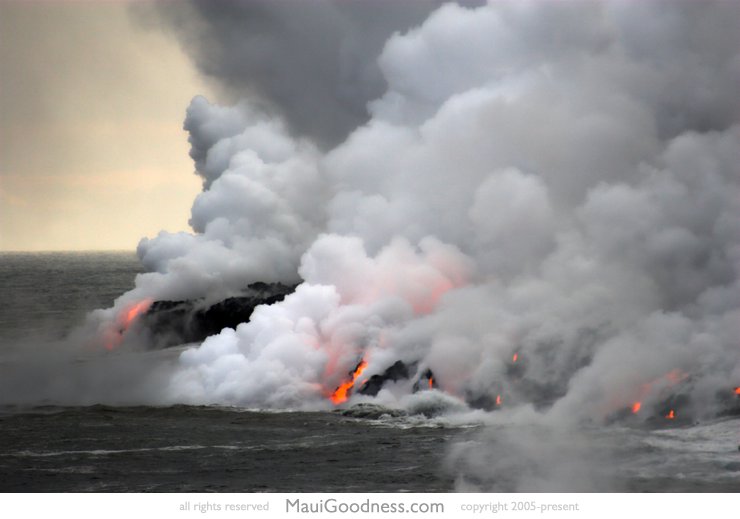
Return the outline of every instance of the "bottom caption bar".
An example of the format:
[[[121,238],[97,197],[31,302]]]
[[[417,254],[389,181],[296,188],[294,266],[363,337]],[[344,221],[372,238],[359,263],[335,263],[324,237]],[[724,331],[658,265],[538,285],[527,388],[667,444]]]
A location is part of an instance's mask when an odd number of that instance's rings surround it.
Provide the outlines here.
[[[559,518],[614,518],[625,519],[655,515],[675,519],[694,519],[700,514],[721,518],[740,506],[740,494],[451,494],[192,494],[100,494],[4,494],[4,517],[74,517],[78,519],[107,519],[148,517],[182,519],[191,517],[230,518],[247,516],[267,519],[273,517],[359,517],[364,518],[397,517],[471,518],[487,516],[517,518],[546,517]]]

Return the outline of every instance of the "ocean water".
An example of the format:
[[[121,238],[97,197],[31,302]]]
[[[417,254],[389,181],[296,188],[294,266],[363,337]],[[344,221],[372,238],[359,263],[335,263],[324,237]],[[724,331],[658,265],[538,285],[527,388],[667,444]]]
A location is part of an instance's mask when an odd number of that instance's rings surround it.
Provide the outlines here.
[[[211,492],[305,492],[384,491],[444,492],[453,489],[453,480],[442,472],[440,461],[446,445],[455,435],[455,429],[432,427],[391,427],[345,417],[338,413],[254,412],[214,407],[121,407],[92,406],[71,408],[37,408],[20,412],[9,412],[0,418],[2,442],[0,446],[0,490],[18,492],[38,491],[55,492],[122,491]]]
[[[490,424],[478,414],[468,419],[375,413],[329,412],[270,412],[213,406],[153,405],[155,386],[148,386],[132,372],[121,369],[121,380],[106,381],[112,393],[96,393],[100,385],[75,380],[88,377],[87,362],[74,357],[67,365],[49,352],[95,308],[109,307],[117,296],[131,288],[140,266],[132,253],[60,253],[36,254],[0,253],[0,445],[0,492],[96,492],[100,491],[157,492],[343,492],[444,492],[458,490],[529,491],[740,492],[740,418],[728,417],[704,423],[682,423],[658,428],[617,426],[582,432],[585,442],[559,439],[549,431],[522,429],[520,425]],[[129,391],[128,399],[112,406],[117,388],[139,386],[142,391]],[[25,371],[22,359],[36,359],[53,358]],[[114,364],[123,360],[113,355],[104,362]],[[35,389],[46,388],[37,399]]]
[[[62,337],[82,321],[90,310],[111,306],[115,298],[134,286],[135,275],[143,270],[134,252],[73,252],[17,253],[0,252],[0,287],[2,291],[2,302],[0,306],[0,348],[9,349],[16,342],[26,342],[30,335],[45,339]]]

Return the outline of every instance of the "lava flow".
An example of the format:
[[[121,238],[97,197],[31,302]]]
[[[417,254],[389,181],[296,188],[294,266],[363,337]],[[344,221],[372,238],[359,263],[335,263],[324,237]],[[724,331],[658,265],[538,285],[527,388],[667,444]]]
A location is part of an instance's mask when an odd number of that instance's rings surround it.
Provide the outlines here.
[[[331,401],[336,405],[340,404],[348,400],[349,394],[357,379],[362,373],[367,366],[367,363],[363,358],[351,374],[351,378],[340,385],[330,396]]]
[[[642,384],[637,395],[638,400],[634,401],[631,406],[631,410],[632,414],[638,414],[642,406],[642,401],[649,398],[651,394],[664,392],[669,390],[674,386],[688,379],[689,375],[679,369],[674,369],[649,382]],[[672,416],[665,416],[669,419],[672,419]]]
[[[149,308],[152,303],[152,299],[145,299],[141,301],[128,308],[123,316],[121,324],[124,332],[136,318],[138,316],[144,312]]]
[[[129,328],[136,318],[148,310],[152,303],[152,299],[144,299],[126,308],[118,317],[116,321],[116,329],[110,334],[108,339],[105,344],[105,348],[108,350],[113,350],[121,343],[123,335]]]

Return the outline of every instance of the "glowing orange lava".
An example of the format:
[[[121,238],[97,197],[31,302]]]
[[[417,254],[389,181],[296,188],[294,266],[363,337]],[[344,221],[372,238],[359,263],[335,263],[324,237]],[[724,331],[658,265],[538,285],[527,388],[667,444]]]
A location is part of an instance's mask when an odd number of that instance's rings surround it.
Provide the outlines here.
[[[665,417],[666,419],[670,419],[671,420],[675,418],[675,413],[673,409],[671,409],[667,415]]]
[[[355,382],[368,365],[364,358],[357,366],[351,375],[351,379],[346,381],[339,386],[330,396],[331,401],[336,405],[340,404],[348,400],[349,394],[355,383]]]
[[[147,311],[153,302],[149,297],[136,303],[124,309],[118,316],[115,322],[106,333],[105,346],[106,350],[112,350],[118,347],[122,341],[124,333],[127,331],[136,318]]]
[[[634,396],[638,399],[631,404],[631,411],[634,415],[640,412],[642,400],[649,400],[651,395],[664,393],[674,386],[689,379],[689,374],[679,369],[674,369],[665,373],[659,377],[640,385],[638,390]]]
[[[433,377],[430,377],[428,381],[429,390],[434,388],[434,381]]]
[[[496,396],[496,401],[495,401],[497,406],[500,406],[502,403],[502,398],[500,394]]]
[[[152,303],[152,299],[146,299],[139,302],[128,308],[123,316],[122,325],[124,328],[124,330],[128,328],[135,318],[139,315],[148,310],[148,309]]]
[[[515,363],[517,362],[518,358],[518,353],[514,353],[512,358],[512,362]]]
[[[740,395],[740,386],[734,388],[734,392],[736,395]]]

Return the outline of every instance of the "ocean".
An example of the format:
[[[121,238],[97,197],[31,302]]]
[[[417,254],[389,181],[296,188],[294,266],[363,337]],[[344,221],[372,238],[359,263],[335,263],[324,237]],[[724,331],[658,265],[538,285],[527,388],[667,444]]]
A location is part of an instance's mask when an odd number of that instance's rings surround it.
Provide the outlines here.
[[[0,253],[0,377],[0,469],[0,492],[446,492],[458,490],[532,491],[731,492],[740,490],[740,418],[726,417],[703,423],[682,423],[658,427],[613,427],[583,431],[591,446],[570,451],[546,432],[524,447],[512,439],[513,426],[488,424],[479,412],[467,420],[419,416],[389,410],[366,408],[316,412],[265,411],[216,406],[150,405],[156,395],[138,402],[134,396],[116,406],[109,395],[98,398],[92,385],[66,383],[80,392],[79,402],[57,400],[49,390],[34,400],[34,388],[47,387],[60,370],[73,379],[79,373],[69,363],[45,363],[43,369],[22,370],[26,358],[42,358],[80,324],[91,309],[110,307],[116,297],[132,287],[140,266],[133,253]]]

